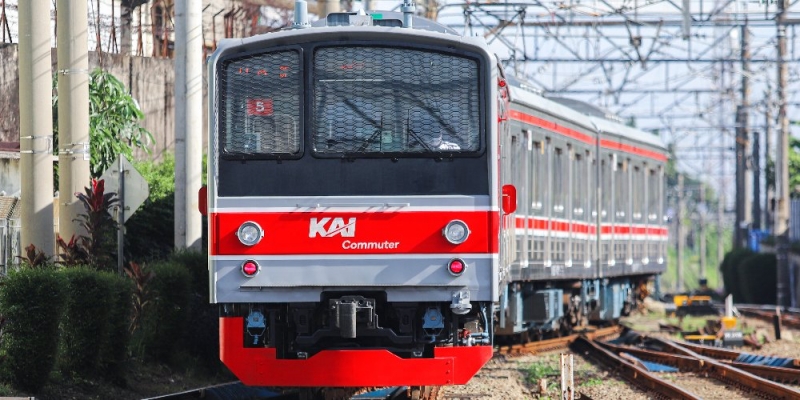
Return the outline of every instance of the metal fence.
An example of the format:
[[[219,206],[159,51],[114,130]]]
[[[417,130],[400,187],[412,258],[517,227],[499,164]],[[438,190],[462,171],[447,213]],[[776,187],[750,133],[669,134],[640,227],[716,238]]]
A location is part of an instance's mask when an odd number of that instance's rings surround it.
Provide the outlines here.
[[[21,224],[19,219],[10,219],[0,218],[0,274],[5,275],[11,265],[15,265],[19,263],[17,256],[21,254]]]

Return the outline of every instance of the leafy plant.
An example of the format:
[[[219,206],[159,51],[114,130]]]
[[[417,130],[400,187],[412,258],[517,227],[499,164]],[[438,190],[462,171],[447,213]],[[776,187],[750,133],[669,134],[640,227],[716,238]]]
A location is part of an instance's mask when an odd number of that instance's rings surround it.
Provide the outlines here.
[[[123,268],[127,276],[131,278],[134,283],[133,294],[133,311],[129,328],[130,333],[136,331],[141,324],[143,312],[145,308],[151,301],[154,294],[149,283],[155,278],[155,272],[150,270],[146,270],[144,265],[140,265],[134,262],[131,262]]]
[[[58,250],[59,249],[57,265],[58,264],[69,267],[89,264],[89,260],[90,256],[87,247],[88,238],[84,236],[77,237],[74,235],[71,237],[69,242],[64,241],[60,235],[57,235],[56,242]]]
[[[90,139],[90,152],[91,156],[90,165],[92,177],[99,177],[121,153],[132,160],[134,147],[149,153],[149,145],[153,140],[152,134],[140,125],[139,121],[144,118],[144,114],[136,101],[129,93],[122,82],[109,72],[96,68],[90,75],[89,89]],[[52,100],[54,136],[54,149],[58,149],[58,94]],[[57,89],[57,75],[53,81]]]
[[[557,376],[561,373],[556,367],[542,363],[536,363],[531,365],[528,369],[527,380],[533,383],[538,382],[540,379],[552,376]]]
[[[24,263],[22,264],[28,267],[34,269],[42,268],[47,266],[50,259],[43,251],[38,249],[33,243],[24,248],[26,254],[23,256],[16,256]]]
[[[116,228],[116,223],[108,212],[111,207],[119,201],[115,198],[117,193],[104,193],[104,180],[93,179],[91,187],[85,187],[85,193],[75,193],[86,210],[86,214],[79,214],[78,221],[88,234],[85,241],[89,264],[96,269],[111,269],[110,264],[113,242],[113,234]]]

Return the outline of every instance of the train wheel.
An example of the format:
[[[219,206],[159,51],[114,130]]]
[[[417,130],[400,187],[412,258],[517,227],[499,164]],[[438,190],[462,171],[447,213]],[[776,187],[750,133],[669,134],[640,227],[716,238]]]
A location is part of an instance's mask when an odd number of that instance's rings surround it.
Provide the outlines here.
[[[409,399],[414,400],[438,400],[441,387],[437,386],[413,386],[408,389],[407,393]]]

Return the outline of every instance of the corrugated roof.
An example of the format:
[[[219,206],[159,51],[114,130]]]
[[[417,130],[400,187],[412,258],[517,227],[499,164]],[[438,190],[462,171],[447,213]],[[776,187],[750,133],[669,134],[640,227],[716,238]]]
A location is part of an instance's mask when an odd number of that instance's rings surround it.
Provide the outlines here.
[[[12,214],[14,214],[16,204],[19,199],[15,197],[5,196],[0,196],[0,219],[7,219],[12,218]],[[17,214],[19,213],[17,210]]]

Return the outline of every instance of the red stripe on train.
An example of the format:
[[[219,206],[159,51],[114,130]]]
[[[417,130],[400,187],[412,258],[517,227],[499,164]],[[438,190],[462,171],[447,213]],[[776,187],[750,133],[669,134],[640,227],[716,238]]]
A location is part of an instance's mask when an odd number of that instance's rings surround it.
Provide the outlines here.
[[[515,227],[521,229],[525,229],[527,224],[527,229],[546,230],[561,232],[571,232],[589,234],[595,234],[596,230],[594,225],[579,222],[549,221],[547,219],[535,218],[526,218],[522,217],[515,220]],[[664,227],[652,227],[632,225],[609,225],[603,224],[601,230],[602,234],[624,234],[665,236],[668,234],[668,229]]]
[[[255,212],[245,213],[212,213],[209,218],[212,233],[210,251],[212,255],[247,255],[348,254],[468,253],[494,253],[498,252],[499,213],[484,211],[408,211],[404,212],[294,212],[286,213]],[[250,247],[243,245],[236,235],[238,229],[245,221],[254,221],[264,229],[264,238],[257,244]],[[468,225],[470,232],[468,239],[463,244],[453,245],[443,237],[442,230],[451,220],[461,220]]]
[[[540,118],[515,110],[510,110],[510,118],[514,120],[543,128],[549,131],[592,145],[597,144],[594,137],[544,119]],[[606,139],[601,139],[600,146],[604,148],[633,154],[661,161],[667,161],[667,156],[658,152]]]

